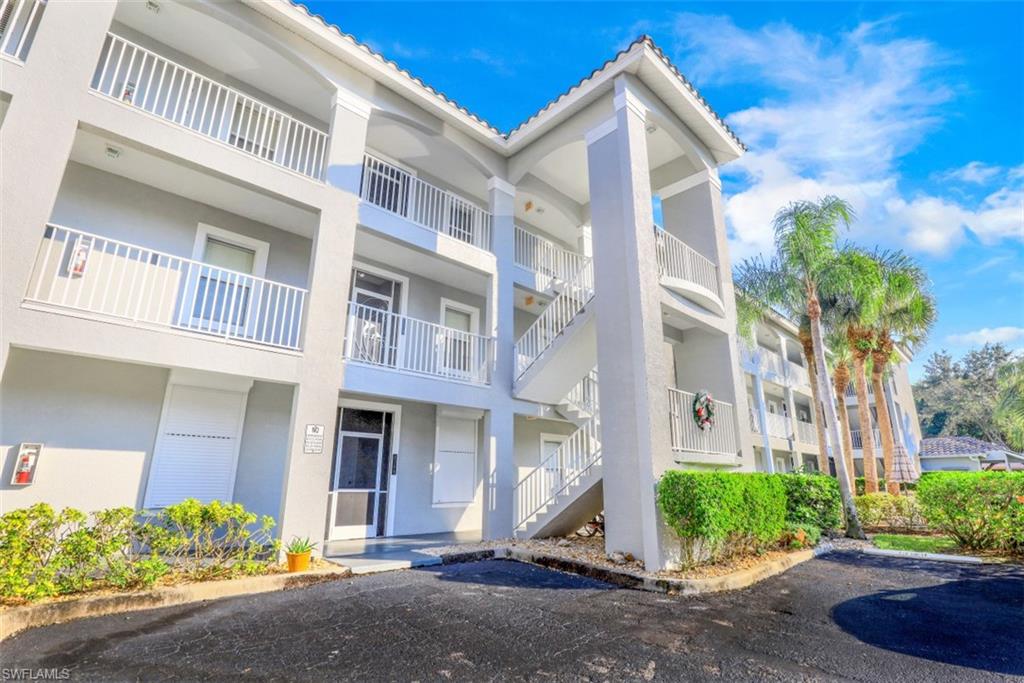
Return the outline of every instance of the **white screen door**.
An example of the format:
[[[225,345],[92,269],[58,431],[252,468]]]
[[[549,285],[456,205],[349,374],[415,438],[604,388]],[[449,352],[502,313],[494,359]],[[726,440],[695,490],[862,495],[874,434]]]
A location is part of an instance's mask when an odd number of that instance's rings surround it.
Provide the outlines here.
[[[378,411],[343,408],[340,412],[339,429],[332,474],[330,497],[330,520],[329,537],[333,540],[364,538],[384,535],[391,459],[390,449],[392,414]]]
[[[442,332],[438,341],[438,350],[440,357],[440,365],[444,374],[448,376],[463,379],[471,378],[475,365],[474,350],[475,352],[474,338],[472,334],[473,320],[473,314],[467,310],[446,304],[443,308],[443,317],[442,324],[445,328]]]
[[[207,236],[203,250],[202,265],[190,270],[184,285],[183,304],[187,310],[188,328],[218,334],[237,333],[246,326],[251,303],[250,299],[253,283],[252,276],[256,261],[256,254],[254,250]]]

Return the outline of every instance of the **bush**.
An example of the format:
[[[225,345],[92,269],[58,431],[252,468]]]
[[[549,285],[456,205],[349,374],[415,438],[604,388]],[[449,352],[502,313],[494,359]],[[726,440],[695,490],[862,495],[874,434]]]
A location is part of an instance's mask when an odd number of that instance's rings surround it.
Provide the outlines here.
[[[249,528],[257,523],[257,517],[239,505],[216,502],[204,505],[192,499],[152,515],[148,521],[139,521],[131,508],[117,508],[98,511],[89,515],[69,507],[57,514],[49,504],[40,503],[26,509],[13,510],[0,516],[0,598],[7,600],[32,600],[57,595],[84,592],[99,584],[121,589],[151,586],[171,570],[196,578],[261,573],[276,559],[277,542],[268,536],[274,521],[264,517],[254,531]]]
[[[785,490],[787,505],[786,521],[790,524],[812,526],[821,531],[831,530],[841,528],[843,523],[842,504],[837,480],[827,475],[811,474],[779,474]]]
[[[927,526],[916,496],[912,494],[895,496],[884,492],[855,496],[855,503],[861,523],[866,528],[870,530],[908,531],[921,530]]]
[[[932,528],[952,537],[963,548],[975,550],[1003,550],[1024,553],[1024,472],[934,472],[920,479],[917,492],[924,516]]]
[[[780,540],[783,546],[792,549],[810,548],[816,546],[820,540],[821,536],[821,530],[816,524],[797,524],[787,523]]]
[[[672,470],[664,474],[658,485],[658,505],[667,523],[681,539],[684,565],[691,566],[704,559],[717,560],[742,552],[761,552],[778,541],[786,521],[786,495],[782,482],[777,476],[757,473],[695,472]]]

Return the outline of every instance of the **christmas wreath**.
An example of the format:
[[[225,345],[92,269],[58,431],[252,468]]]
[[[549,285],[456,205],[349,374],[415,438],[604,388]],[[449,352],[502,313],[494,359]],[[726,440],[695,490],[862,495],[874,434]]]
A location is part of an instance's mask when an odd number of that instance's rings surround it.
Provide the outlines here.
[[[710,394],[706,392],[698,392],[694,399],[692,407],[693,418],[697,425],[702,430],[709,430],[714,424],[714,401]]]

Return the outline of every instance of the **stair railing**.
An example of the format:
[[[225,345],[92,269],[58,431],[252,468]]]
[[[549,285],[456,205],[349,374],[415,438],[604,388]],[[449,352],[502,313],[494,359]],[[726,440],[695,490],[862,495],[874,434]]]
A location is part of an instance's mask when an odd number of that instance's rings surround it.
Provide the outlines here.
[[[599,408],[598,381],[598,372],[595,368],[582,378],[569,392],[563,402],[579,412],[589,415],[597,415]]]

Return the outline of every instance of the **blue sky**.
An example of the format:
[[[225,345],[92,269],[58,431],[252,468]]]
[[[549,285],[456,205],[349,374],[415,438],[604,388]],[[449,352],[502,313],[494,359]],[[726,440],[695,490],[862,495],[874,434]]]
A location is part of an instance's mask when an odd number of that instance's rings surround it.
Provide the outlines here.
[[[1024,3],[652,3],[379,3],[309,2],[309,7],[503,130],[509,130],[642,34],[649,33],[750,147],[748,155],[722,169],[733,261],[765,251],[770,245],[770,218],[788,200],[836,193],[854,203],[860,217],[849,237],[862,245],[904,249],[919,258],[929,272],[939,304],[939,321],[911,371],[916,378],[927,354],[944,347],[957,355],[988,340],[1024,348]]]

